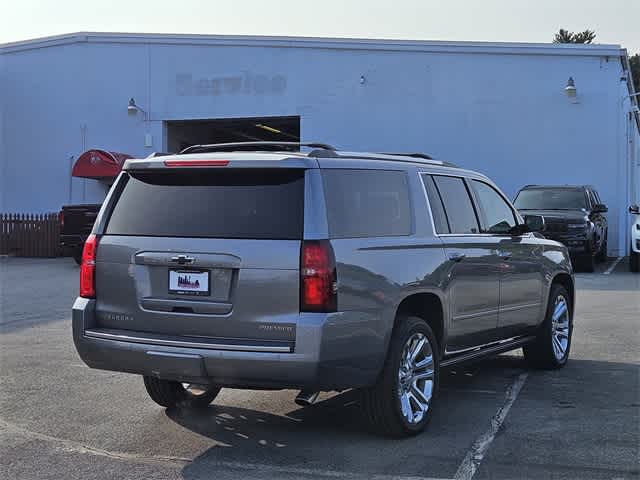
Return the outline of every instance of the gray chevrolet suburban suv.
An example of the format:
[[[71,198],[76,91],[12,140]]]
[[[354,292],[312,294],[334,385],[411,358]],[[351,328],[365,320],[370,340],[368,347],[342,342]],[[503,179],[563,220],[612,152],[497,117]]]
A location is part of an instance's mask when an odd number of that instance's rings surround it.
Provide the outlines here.
[[[420,154],[343,153],[324,144],[256,143],[191,146],[184,154],[127,161],[104,204],[84,248],[80,277],[80,294],[73,307],[73,337],[80,356],[89,367],[141,374],[150,397],[163,407],[208,405],[223,387],[257,389],[299,389],[298,404],[312,404],[318,392],[359,388],[367,417],[378,431],[395,436],[416,434],[424,428],[434,411],[441,368],[523,347],[527,361],[542,368],[561,368],[568,359],[573,326],[574,280],[567,248],[536,233],[545,224],[541,216],[520,216],[503,193],[487,177]]]

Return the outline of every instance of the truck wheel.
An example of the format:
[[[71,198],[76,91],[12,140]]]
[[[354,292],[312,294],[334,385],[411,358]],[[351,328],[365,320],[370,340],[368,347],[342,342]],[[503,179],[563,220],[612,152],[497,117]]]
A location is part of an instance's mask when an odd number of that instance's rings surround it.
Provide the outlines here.
[[[425,428],[431,417],[437,393],[439,377],[439,364],[438,347],[433,332],[424,320],[416,317],[400,318],[393,332],[386,361],[376,385],[361,390],[363,409],[372,427],[382,434],[399,437],[418,434]]]
[[[595,271],[595,257],[593,253],[589,251],[588,253],[580,258],[579,259],[578,265],[581,270],[585,272],[591,273]]]
[[[604,262],[606,261],[608,257],[607,253],[608,249],[607,239],[606,236],[602,243],[601,250],[598,252],[597,259],[600,262]],[[605,235],[607,235],[606,232]]]
[[[72,256],[75,262],[80,266],[82,262],[82,258],[83,248],[82,246],[78,248],[74,248],[73,253],[72,251]]]
[[[547,369],[555,369],[563,367],[567,362],[570,350],[573,327],[573,317],[569,300],[569,296],[565,288],[558,284],[553,284],[551,290],[545,319],[539,330],[536,340],[530,344],[523,347],[524,357],[532,366]]]
[[[202,408],[208,406],[216,397],[220,391],[220,387],[212,385],[202,385],[188,384],[175,381],[164,380],[148,376],[144,376],[144,384],[149,395],[154,402],[163,407],[170,408],[178,406],[196,408]]]
[[[633,272],[640,272],[640,253],[635,252],[631,251],[629,261],[630,266],[630,270]]]

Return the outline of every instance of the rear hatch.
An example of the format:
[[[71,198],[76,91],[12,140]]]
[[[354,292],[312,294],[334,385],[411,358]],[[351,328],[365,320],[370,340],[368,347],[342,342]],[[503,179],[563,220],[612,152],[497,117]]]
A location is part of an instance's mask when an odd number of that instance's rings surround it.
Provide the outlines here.
[[[234,350],[293,352],[296,322],[299,312],[299,262],[304,220],[304,169],[231,169],[214,167],[131,171],[124,173],[115,191],[116,199],[97,249],[96,274],[96,328],[103,333],[124,335],[142,341],[146,338],[169,345],[185,343]]]

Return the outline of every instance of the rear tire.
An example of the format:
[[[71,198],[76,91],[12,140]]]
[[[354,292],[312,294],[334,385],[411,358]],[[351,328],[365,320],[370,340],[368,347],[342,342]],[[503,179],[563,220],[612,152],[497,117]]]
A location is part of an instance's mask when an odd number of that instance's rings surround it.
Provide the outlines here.
[[[548,369],[558,369],[565,365],[569,357],[573,327],[573,314],[567,290],[562,285],[553,284],[550,293],[545,319],[539,330],[536,340],[530,344],[523,347],[525,360],[531,365],[537,368]]]
[[[640,272],[640,253],[634,252],[632,251],[630,254],[629,263],[631,272],[635,272],[636,273]]]
[[[217,396],[221,388],[213,385],[209,385],[201,389],[201,393],[194,393],[191,388],[187,387],[183,383],[175,381],[164,380],[148,376],[143,376],[144,384],[151,399],[159,405],[168,408],[177,407],[177,406],[189,408],[202,408],[208,406]]]
[[[398,323],[393,332],[385,364],[376,385],[361,390],[363,409],[371,426],[378,432],[386,435],[398,437],[415,435],[423,431],[431,418],[437,394],[439,378],[439,354],[436,339],[431,329],[425,321],[416,317],[398,318]]]

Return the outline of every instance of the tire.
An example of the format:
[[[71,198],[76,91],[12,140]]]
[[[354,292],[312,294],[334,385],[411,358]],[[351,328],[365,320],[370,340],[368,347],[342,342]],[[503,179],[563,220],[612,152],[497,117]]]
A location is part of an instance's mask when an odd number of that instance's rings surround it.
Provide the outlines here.
[[[399,318],[392,334],[385,364],[376,384],[372,387],[361,390],[363,409],[367,419],[375,431],[385,435],[399,437],[415,435],[423,431],[433,415],[434,403],[437,397],[439,378],[439,353],[436,339],[431,329],[424,320],[416,317]],[[411,362],[409,347],[416,348],[417,354]],[[417,398],[421,399],[422,408],[418,406]],[[424,341],[419,351],[419,344]],[[416,379],[420,374],[424,377]]]
[[[78,248],[74,248],[72,252],[72,256],[77,265],[81,265],[82,261],[83,246]]]
[[[607,234],[605,231],[605,239],[603,240],[601,248],[597,255],[597,258],[598,262],[606,262],[608,258],[607,252],[608,250]]]
[[[636,273],[640,272],[640,253],[635,252],[631,251],[629,259],[629,264],[631,272],[635,272]]]
[[[212,385],[208,386],[199,394],[194,393],[190,388],[185,388],[184,384],[176,381],[164,380],[148,376],[143,376],[144,384],[149,395],[154,402],[163,407],[170,408],[174,407],[199,408],[203,408],[209,405],[217,396],[221,389]]]
[[[592,252],[588,252],[587,254],[579,258],[578,266],[582,271],[586,272],[591,273],[595,271],[595,257]]]
[[[538,332],[536,340],[523,348],[525,360],[533,367],[545,369],[558,369],[565,365],[569,357],[573,328],[573,314],[571,310],[570,297],[566,289],[558,284],[553,284],[550,293],[545,319]],[[565,312],[561,311],[559,305],[564,302]],[[557,317],[554,322],[554,313]]]

